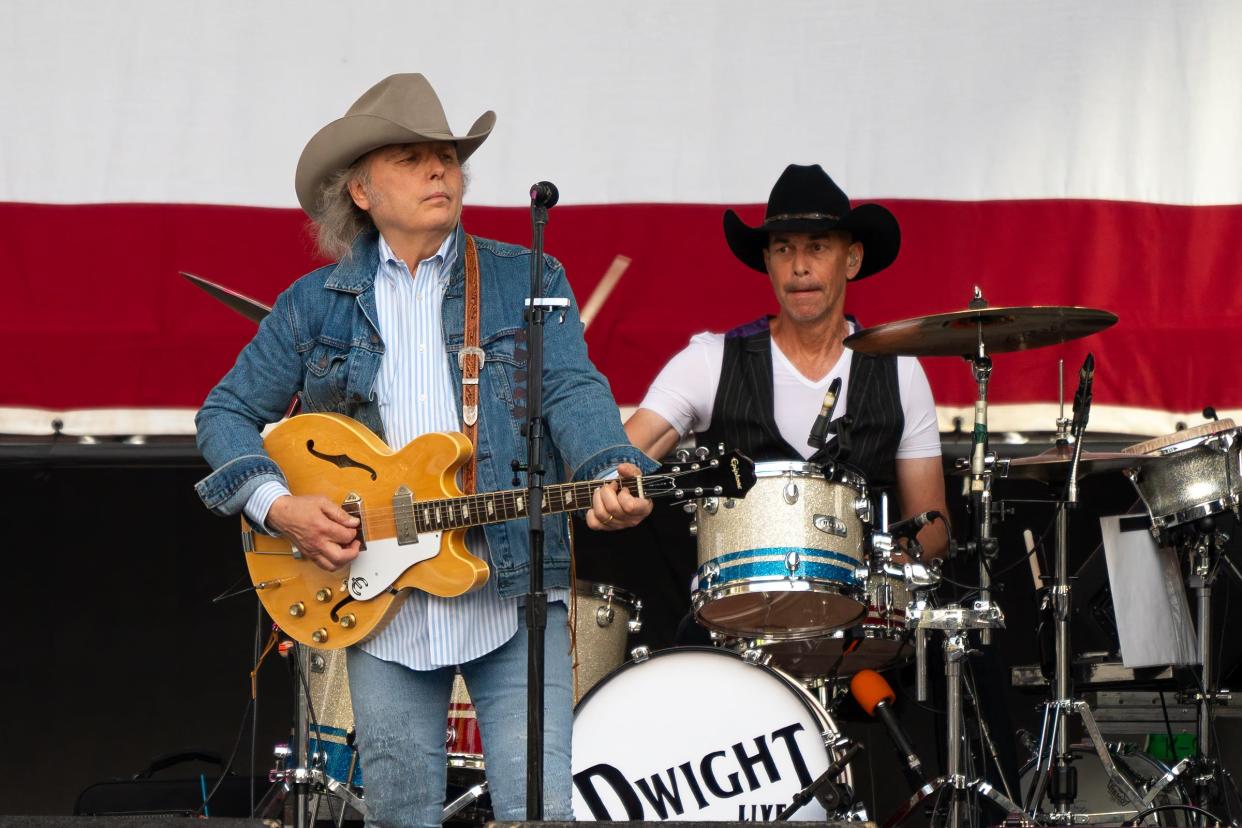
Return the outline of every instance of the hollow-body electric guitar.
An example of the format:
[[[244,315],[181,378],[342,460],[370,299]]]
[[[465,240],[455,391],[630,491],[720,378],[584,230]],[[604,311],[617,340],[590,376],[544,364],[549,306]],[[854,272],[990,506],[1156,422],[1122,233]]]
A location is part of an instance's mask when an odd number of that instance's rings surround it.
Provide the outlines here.
[[[427,433],[395,452],[364,425],[339,414],[317,413],[291,417],[272,430],[264,441],[265,449],[282,470],[293,495],[324,495],[360,520],[361,552],[348,566],[329,573],[301,555],[288,540],[254,531],[243,518],[243,545],[251,579],[267,611],[285,632],[300,642],[326,650],[348,646],[374,636],[390,620],[411,588],[448,598],[480,588],[488,578],[488,565],[465,548],[465,532],[471,527],[528,517],[525,489],[464,495],[456,483],[456,473],[469,459],[474,449],[463,433]],[[663,466],[654,473],[620,481],[632,494],[649,498],[742,497],[755,483],[754,464],[741,453],[718,453]],[[542,511],[549,514],[589,508],[595,489],[618,481],[598,480],[545,486]]]

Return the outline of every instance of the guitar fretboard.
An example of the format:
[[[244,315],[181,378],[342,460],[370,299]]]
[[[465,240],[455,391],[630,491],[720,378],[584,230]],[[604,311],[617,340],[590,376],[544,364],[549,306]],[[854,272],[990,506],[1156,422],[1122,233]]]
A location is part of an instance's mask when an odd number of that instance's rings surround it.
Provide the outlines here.
[[[408,514],[412,509],[416,532],[422,533],[470,527],[528,517],[527,490],[519,489],[470,495],[444,499],[416,501],[409,505],[397,507],[398,515]],[[618,482],[614,480],[595,480],[551,485],[544,488],[542,511],[546,514],[560,513],[590,507],[595,489]],[[632,494],[638,495],[638,478],[631,478],[619,482]]]

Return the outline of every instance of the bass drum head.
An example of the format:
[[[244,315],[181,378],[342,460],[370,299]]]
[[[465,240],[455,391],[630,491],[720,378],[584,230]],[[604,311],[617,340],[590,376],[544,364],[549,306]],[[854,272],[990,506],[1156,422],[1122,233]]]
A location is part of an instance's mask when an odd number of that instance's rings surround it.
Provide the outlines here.
[[[822,733],[837,730],[831,719],[807,692],[778,672],[726,651],[708,648],[679,648],[656,652],[646,660],[624,664],[592,689],[576,708],[572,738],[573,808],[577,820],[625,821],[680,820],[772,821],[797,793],[828,768],[830,761]],[[793,817],[797,820],[826,820],[826,811],[813,799]]]

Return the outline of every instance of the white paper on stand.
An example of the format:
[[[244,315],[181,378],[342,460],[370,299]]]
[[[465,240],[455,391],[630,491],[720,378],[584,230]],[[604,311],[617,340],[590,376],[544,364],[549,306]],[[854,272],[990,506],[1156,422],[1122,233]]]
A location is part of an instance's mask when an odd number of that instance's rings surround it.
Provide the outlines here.
[[[1190,613],[1179,562],[1174,550],[1158,546],[1147,530],[1122,531],[1120,527],[1121,516],[1108,516],[1100,521],[1123,663],[1128,668],[1198,664],[1197,639]]]

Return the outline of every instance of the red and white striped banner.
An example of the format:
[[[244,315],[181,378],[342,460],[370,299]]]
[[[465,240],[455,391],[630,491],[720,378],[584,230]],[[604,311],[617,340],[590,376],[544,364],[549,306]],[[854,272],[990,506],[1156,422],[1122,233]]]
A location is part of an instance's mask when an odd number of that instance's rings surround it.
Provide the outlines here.
[[[269,303],[289,281],[316,265],[293,194],[293,169],[304,142],[376,80],[395,71],[421,71],[431,79],[459,131],[487,108],[498,113],[498,127],[472,161],[465,223],[471,232],[524,244],[530,235],[524,200],[531,181],[553,179],[563,194],[549,227],[547,249],[563,261],[584,304],[618,254],[632,260],[587,332],[593,357],[623,404],[635,404],[665,361],[698,330],[727,328],[775,309],[767,281],[731,258],[719,227],[725,205],[757,223],[772,183],[787,163],[821,163],[854,199],[886,203],[902,223],[903,249],[892,269],[849,290],[848,308],[866,324],[963,308],[975,284],[993,305],[1074,304],[1113,310],[1121,323],[1087,340],[995,359],[993,426],[1004,431],[1052,428],[1058,358],[1073,374],[1088,349],[1098,357],[1094,430],[1162,434],[1206,405],[1242,412],[1234,368],[1242,354],[1242,244],[1242,6],[1228,2],[770,2],[466,2],[433,8],[400,0],[171,3],[143,0],[82,4],[21,0],[9,4],[0,101],[0,270],[11,379],[0,390],[0,431],[44,428],[42,411],[108,407],[145,410],[116,428],[178,430],[148,410],[195,408],[254,329],[176,275],[186,269]],[[971,371],[958,360],[926,359],[944,425],[974,399]]]

